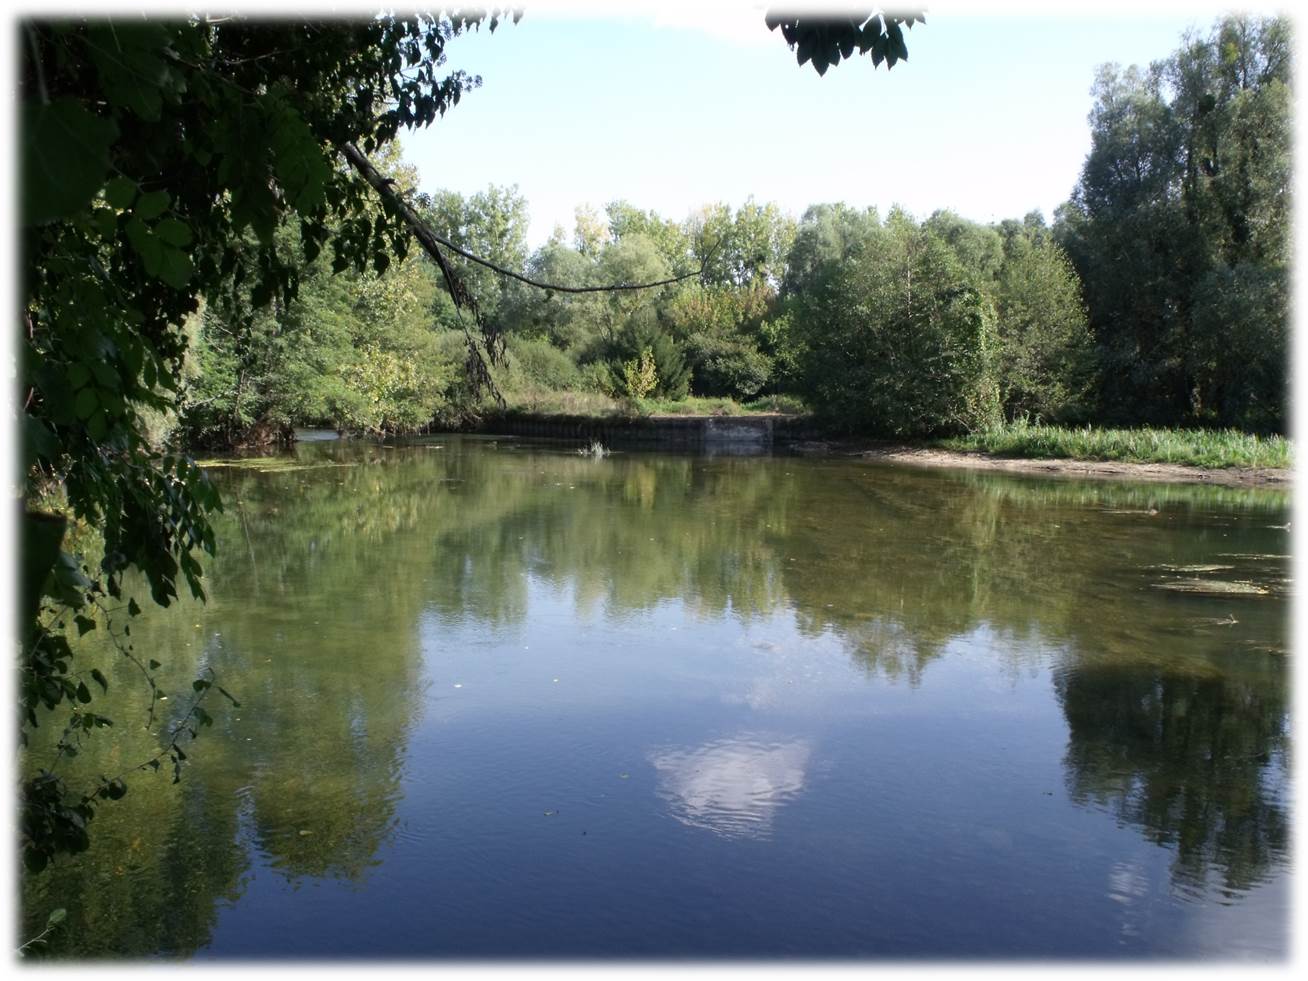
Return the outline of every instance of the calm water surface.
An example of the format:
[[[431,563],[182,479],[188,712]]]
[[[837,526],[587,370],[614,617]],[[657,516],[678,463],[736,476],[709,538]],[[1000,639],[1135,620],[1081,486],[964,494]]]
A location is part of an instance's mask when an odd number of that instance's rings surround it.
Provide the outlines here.
[[[23,883],[23,936],[39,933],[51,908],[69,910],[52,952],[61,956],[226,958],[431,957],[1285,958],[1290,884],[1288,495],[1217,488],[1072,482],[895,468],[842,459],[695,457],[629,453],[598,460],[530,442],[445,438],[406,448],[302,443],[293,456],[210,471],[225,499],[208,603],[150,610],[131,626],[138,652],[160,651],[166,711],[180,712],[196,673],[210,667],[241,703],[206,702],[216,724],[196,742],[182,781],[143,772],[94,822],[93,849]],[[116,772],[155,753],[138,676],[107,650],[89,645],[106,667],[115,737],[89,740],[69,776]],[[41,728],[33,756],[40,760],[62,720]]]

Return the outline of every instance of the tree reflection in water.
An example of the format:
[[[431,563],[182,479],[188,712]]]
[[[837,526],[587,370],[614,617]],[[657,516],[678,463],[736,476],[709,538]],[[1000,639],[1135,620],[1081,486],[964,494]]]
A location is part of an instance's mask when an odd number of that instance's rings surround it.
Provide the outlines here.
[[[1288,674],[1285,661],[1286,497],[1208,487],[1130,486],[904,470],[829,459],[747,459],[621,454],[596,462],[565,451],[445,439],[438,450],[318,444],[295,453],[308,468],[214,470],[226,501],[207,607],[182,604],[133,624],[138,649],[160,651],[177,689],[207,663],[242,701],[196,746],[195,763],[179,786],[138,776],[126,798],[97,817],[92,851],[23,881],[23,934],[33,936],[54,904],[70,910],[54,954],[78,956],[190,954],[208,944],[220,902],[239,902],[254,858],[291,882],[311,877],[366,883],[405,795],[406,753],[424,707],[421,623],[492,630],[531,623],[529,583],[574,597],[579,619],[598,611],[606,622],[675,603],[698,623],[747,625],[785,615],[802,641],[784,654],[795,671],[838,644],[871,685],[930,686],[931,669],[954,641],[985,628],[1005,671],[1048,672],[1067,725],[1066,781],[1074,802],[1103,809],[1175,853],[1173,880],[1183,890],[1202,891],[1213,876],[1230,899],[1288,864]],[[663,803],[679,821],[727,837],[768,836],[784,806],[804,790],[815,743],[788,729],[779,739],[750,732],[688,748],[673,738],[649,755]],[[89,777],[150,756],[151,737],[130,724],[135,683],[125,663],[99,651],[122,724],[113,741],[96,736],[75,763]],[[1164,568],[1217,562],[1267,586],[1265,595],[1212,599],[1152,589]],[[44,721],[29,758],[40,764],[61,724]],[[781,690],[751,702],[772,710]],[[650,663],[668,639],[651,637]]]

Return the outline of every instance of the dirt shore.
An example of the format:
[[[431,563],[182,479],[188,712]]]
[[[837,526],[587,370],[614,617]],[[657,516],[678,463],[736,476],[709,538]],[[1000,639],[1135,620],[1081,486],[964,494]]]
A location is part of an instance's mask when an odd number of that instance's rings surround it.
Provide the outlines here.
[[[1042,459],[1002,457],[978,451],[955,451],[898,444],[842,440],[820,441],[814,440],[793,444],[791,448],[799,452],[855,456],[871,461],[920,466],[993,470],[1066,477],[1203,483],[1236,486],[1293,487],[1293,470],[1278,468],[1209,468],[1172,464],[1060,459]]]

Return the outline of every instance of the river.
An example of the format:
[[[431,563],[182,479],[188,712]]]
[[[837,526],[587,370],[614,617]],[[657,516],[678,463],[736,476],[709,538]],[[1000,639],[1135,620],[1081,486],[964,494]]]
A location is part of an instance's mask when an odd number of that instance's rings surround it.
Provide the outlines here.
[[[531,441],[437,436],[399,447],[328,441],[300,443],[292,454],[211,467],[226,506],[216,523],[220,552],[206,567],[209,602],[147,608],[130,626],[135,651],[158,659],[167,698],[148,731],[146,689],[98,628],[81,642],[86,665],[101,664],[111,688],[93,707],[118,723],[89,737],[67,774],[71,782],[126,768],[158,751],[157,729],[189,704],[192,679],[209,670],[240,705],[207,695],[213,726],[201,729],[175,785],[170,769],[130,774],[125,799],[102,806],[88,850],[22,882],[22,936],[38,934],[53,907],[68,910],[47,953],[71,958],[482,958],[1285,959],[1291,886],[1289,495],[1282,491],[1078,481],[895,467],[850,459],[617,453],[601,459]],[[54,717],[37,730],[29,758],[40,764],[62,722]]]

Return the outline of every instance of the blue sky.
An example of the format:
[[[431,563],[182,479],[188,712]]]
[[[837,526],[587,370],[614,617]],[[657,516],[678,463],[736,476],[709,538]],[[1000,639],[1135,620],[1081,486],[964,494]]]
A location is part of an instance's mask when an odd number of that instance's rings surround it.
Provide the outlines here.
[[[759,10],[672,11],[607,17],[532,10],[519,23],[457,39],[449,47],[449,66],[482,75],[484,85],[428,130],[405,138],[406,158],[419,168],[422,188],[474,192],[490,184],[517,185],[532,206],[531,244],[540,244],[559,221],[571,232],[573,208],[623,198],[677,220],[706,202],[774,201],[798,217],[809,203],[838,200],[887,209],[896,202],[921,218],[943,207],[980,221],[999,220],[1039,209],[1047,215],[1070,194],[1089,144],[1090,86],[1100,63],[1145,64],[1174,51],[1187,27],[1206,33],[1218,9],[1194,5],[1188,11],[1079,13],[1069,15],[932,13],[907,35],[911,59],[888,72],[864,58],[840,64],[820,79],[808,65],[801,69],[779,36],[766,30]]]

